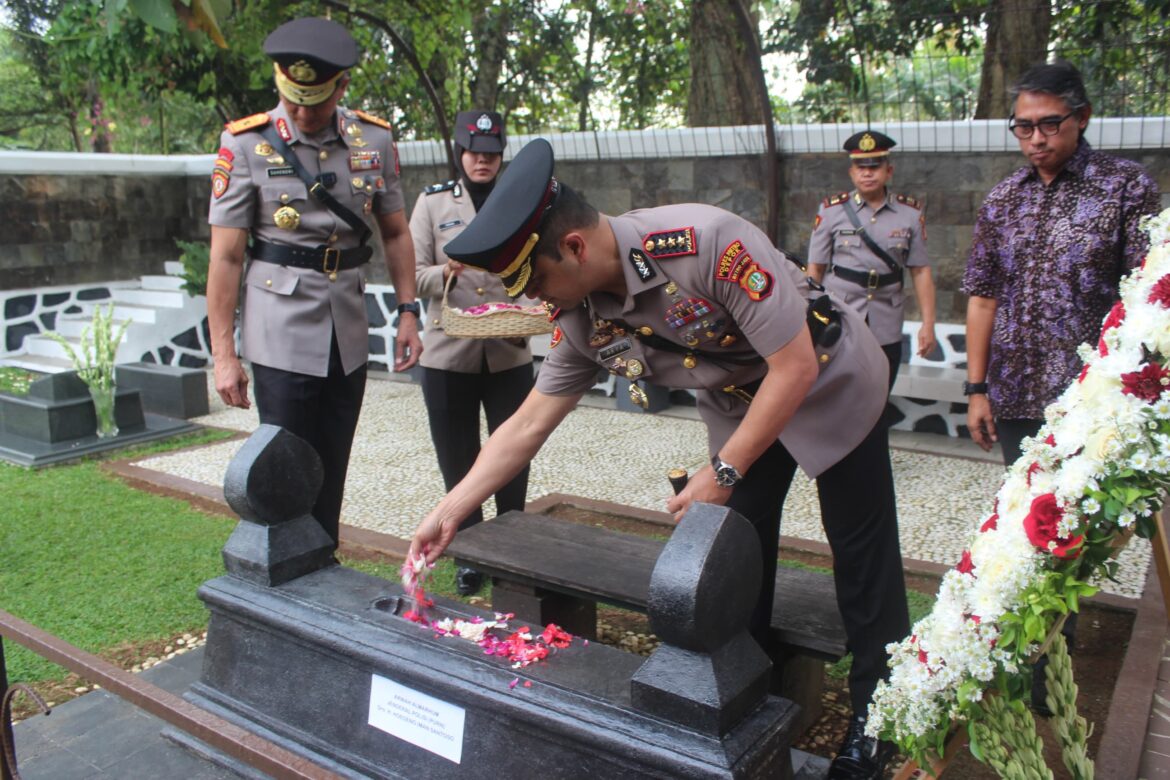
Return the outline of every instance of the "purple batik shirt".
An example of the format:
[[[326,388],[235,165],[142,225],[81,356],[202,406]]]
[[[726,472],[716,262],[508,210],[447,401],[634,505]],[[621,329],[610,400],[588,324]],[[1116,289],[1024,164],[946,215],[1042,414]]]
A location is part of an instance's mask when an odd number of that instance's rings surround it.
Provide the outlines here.
[[[1096,343],[1104,317],[1119,296],[1118,285],[1122,274],[1141,263],[1149,241],[1139,226],[1141,218],[1159,211],[1159,187],[1137,163],[1092,150],[1083,139],[1065,167],[1048,186],[1043,183],[1031,165],[1015,172],[990,191],[979,212],[962,289],[968,295],[996,299],[997,305],[992,331],[988,370],[989,398],[995,417],[1003,419],[1043,419],[1045,406],[1055,400],[1079,373],[1082,364],[1076,349],[1083,342]]]

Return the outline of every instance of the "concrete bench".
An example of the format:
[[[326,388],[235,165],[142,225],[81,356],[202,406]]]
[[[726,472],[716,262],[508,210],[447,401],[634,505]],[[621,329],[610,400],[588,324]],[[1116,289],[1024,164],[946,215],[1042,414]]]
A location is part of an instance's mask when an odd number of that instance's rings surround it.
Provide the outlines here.
[[[596,638],[596,602],[645,613],[652,570],[666,542],[542,515],[508,512],[490,521],[460,531],[447,551],[461,565],[470,566],[492,577],[493,609],[542,626],[552,621],[578,636]],[[845,656],[845,632],[836,604],[835,588],[831,574],[781,565],[777,572],[771,630],[776,649],[772,660],[778,673],[774,678],[774,689],[803,707],[802,724],[807,728],[820,714],[824,661],[835,661]]]
[[[962,392],[962,384],[966,378],[966,369],[914,364],[904,364],[899,369],[891,395],[899,397],[951,402],[965,404],[966,400]]]

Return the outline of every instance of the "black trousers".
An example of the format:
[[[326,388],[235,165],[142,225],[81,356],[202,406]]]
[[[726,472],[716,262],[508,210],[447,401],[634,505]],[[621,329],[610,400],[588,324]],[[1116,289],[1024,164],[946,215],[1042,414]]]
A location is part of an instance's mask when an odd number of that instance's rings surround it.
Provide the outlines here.
[[[998,440],[1001,446],[1005,466],[1010,467],[1021,455],[1021,445],[1024,438],[1033,437],[1038,433],[1044,422],[1042,419],[1025,419],[996,419],[995,423]]]
[[[336,340],[334,336],[327,377],[319,377],[286,371],[253,363],[254,393],[261,423],[281,426],[310,443],[321,457],[324,473],[323,486],[311,513],[330,536],[336,549],[339,539],[339,521],[350,452],[360,413],[367,375],[367,366],[363,365],[348,375],[343,372]]]
[[[849,679],[853,713],[864,715],[877,683],[887,672],[886,644],[904,639],[910,628],[898,533],[893,482],[886,427],[880,420],[867,437],[848,455],[816,479],[823,526],[833,554],[833,570],[838,606],[847,634],[847,647],[854,656]],[[750,625],[753,636],[768,650],[781,513],[797,464],[787,450],[777,441],[757,460],[734,491],[727,505],[744,515],[755,527],[761,544],[764,578]],[[801,609],[795,603],[782,608]]]
[[[482,405],[490,434],[513,414],[530,392],[534,384],[533,366],[529,363],[500,372],[462,373],[430,368],[423,368],[421,383],[434,445],[446,489],[450,490],[467,474],[480,452],[480,409]],[[527,467],[495,494],[497,515],[512,510],[524,510],[529,472]],[[476,508],[463,523],[462,529],[483,521],[483,508]]]
[[[889,344],[880,346],[887,358],[889,366],[888,393],[892,391],[901,362],[902,354],[902,340]]]

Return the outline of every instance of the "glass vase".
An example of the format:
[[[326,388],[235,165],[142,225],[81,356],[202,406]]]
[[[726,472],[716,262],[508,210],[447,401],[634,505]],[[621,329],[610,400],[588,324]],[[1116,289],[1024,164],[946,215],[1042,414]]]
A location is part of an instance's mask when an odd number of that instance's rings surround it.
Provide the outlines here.
[[[97,424],[96,434],[99,439],[115,438],[119,432],[116,422],[115,414],[116,394],[116,386],[112,384],[106,387],[91,385],[89,391],[93,402]]]

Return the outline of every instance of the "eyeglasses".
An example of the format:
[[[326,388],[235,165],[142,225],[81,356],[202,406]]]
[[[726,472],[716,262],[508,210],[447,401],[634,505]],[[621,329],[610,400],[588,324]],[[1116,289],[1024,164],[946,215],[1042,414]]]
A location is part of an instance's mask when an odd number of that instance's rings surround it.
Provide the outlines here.
[[[1026,121],[1022,122],[1015,122],[1014,116],[1010,119],[1008,129],[1016,137],[1021,140],[1026,140],[1032,137],[1034,131],[1038,128],[1042,136],[1054,136],[1059,132],[1061,124],[1077,112],[1074,110],[1065,115],[1058,118],[1049,118],[1043,119],[1036,123]]]

